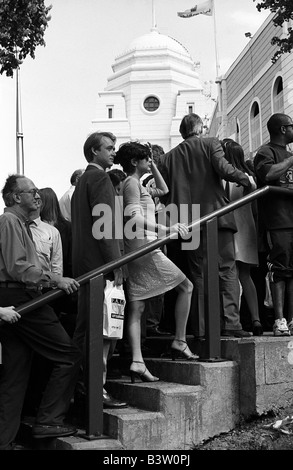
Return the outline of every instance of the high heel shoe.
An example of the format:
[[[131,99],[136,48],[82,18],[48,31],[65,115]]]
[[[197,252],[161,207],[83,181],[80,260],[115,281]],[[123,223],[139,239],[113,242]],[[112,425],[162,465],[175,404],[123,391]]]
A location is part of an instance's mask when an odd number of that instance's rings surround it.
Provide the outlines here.
[[[263,335],[263,328],[259,320],[255,320],[252,322],[253,328],[252,327],[253,336],[259,336]]]
[[[142,380],[140,381],[147,382],[155,382],[160,380],[159,378],[152,375],[149,371],[145,365],[145,363],[140,361],[134,361],[131,363],[136,363],[143,364],[144,366],[144,370],[142,371],[137,371],[131,370],[131,365],[130,367],[130,371],[131,383],[135,383],[135,379],[138,378]]]
[[[184,359],[190,361],[199,359],[199,356],[195,354],[190,352],[190,355],[186,350],[188,347],[186,341],[180,340],[176,340],[186,344],[185,348],[182,350],[180,350],[171,346],[171,355],[172,361],[175,361],[177,359]]]

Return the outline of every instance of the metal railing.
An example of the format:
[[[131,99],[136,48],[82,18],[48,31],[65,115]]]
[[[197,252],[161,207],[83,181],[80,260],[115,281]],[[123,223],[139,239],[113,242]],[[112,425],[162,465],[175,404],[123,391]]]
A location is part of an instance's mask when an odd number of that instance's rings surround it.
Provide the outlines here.
[[[117,260],[106,264],[75,279],[80,283],[78,309],[85,308],[87,317],[86,340],[86,374],[86,414],[85,439],[97,439],[103,436],[103,362],[102,358],[103,346],[103,312],[104,276],[116,269],[168,243],[173,239],[177,238],[177,234],[169,234],[121,257]],[[205,347],[199,360],[206,361],[221,361],[219,282],[217,233],[218,227],[218,218],[244,205],[262,197],[271,192],[293,196],[293,191],[288,189],[270,186],[266,186],[253,192],[193,222],[189,226],[190,232],[200,227],[204,230],[202,240],[206,254],[203,269],[204,292],[205,334]],[[57,289],[41,296],[16,308],[21,315],[25,314],[66,294],[61,289]]]

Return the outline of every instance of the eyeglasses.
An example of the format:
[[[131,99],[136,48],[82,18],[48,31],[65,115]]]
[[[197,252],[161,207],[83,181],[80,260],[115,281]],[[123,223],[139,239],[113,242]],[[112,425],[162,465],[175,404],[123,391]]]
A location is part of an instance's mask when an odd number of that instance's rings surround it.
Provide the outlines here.
[[[33,198],[34,197],[38,194],[39,194],[39,189],[35,188],[30,190],[24,191],[17,192],[19,193],[17,194],[27,193],[32,194]]]
[[[283,125],[283,127],[293,127],[293,123],[291,124]]]

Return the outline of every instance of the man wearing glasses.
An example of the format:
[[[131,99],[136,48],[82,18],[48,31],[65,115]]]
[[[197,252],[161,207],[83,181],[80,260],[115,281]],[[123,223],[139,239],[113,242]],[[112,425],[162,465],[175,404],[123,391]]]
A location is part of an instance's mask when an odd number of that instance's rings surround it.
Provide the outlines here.
[[[36,352],[53,363],[53,369],[42,398],[32,431],[35,438],[46,438],[71,435],[76,433],[77,429],[64,423],[64,419],[69,407],[77,379],[81,358],[81,354],[65,331],[51,307],[44,305],[24,314],[16,323],[2,322],[0,326],[0,340],[2,347],[2,362],[0,370],[0,450],[11,450],[19,428],[23,404],[31,366],[32,353]],[[12,175],[7,178],[2,194],[6,207],[0,219],[0,305],[4,307],[13,305],[17,307],[40,296],[43,287],[55,287],[63,290],[70,295],[78,289],[79,283],[73,279],[61,276],[48,271],[41,266],[29,229],[28,223],[30,216],[38,207],[39,194],[32,181],[21,175]]]
[[[258,200],[259,215],[259,222],[263,223],[263,228],[267,236],[268,248],[268,269],[274,309],[275,319],[273,330],[275,336],[290,336],[293,332],[293,243],[293,200],[289,190],[293,190],[293,154],[287,150],[287,145],[293,142],[293,122],[290,116],[280,113],[276,113],[271,116],[267,123],[267,127],[270,137],[270,143],[261,146],[258,150],[254,160],[254,164],[258,187],[262,187],[266,185],[282,187],[288,189],[288,194],[271,193]],[[286,311],[284,311],[286,299]],[[259,234],[261,229],[259,226]]]

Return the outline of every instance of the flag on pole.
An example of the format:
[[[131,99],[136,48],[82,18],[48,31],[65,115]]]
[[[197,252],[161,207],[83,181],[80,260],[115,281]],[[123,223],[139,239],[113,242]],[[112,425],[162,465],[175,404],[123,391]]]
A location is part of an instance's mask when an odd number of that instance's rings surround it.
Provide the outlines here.
[[[177,12],[178,17],[187,18],[192,17],[201,14],[211,16],[213,15],[213,0],[208,0],[188,10],[186,10],[182,12]]]

